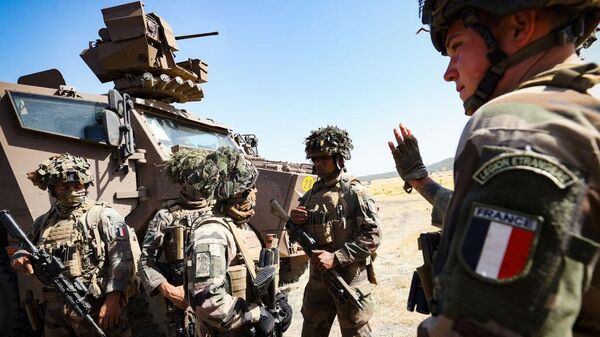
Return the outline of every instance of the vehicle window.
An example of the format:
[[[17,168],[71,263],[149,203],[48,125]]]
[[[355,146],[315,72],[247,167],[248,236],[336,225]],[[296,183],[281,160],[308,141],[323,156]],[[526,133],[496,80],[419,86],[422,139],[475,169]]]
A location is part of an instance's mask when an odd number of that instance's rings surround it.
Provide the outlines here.
[[[238,149],[231,138],[226,135],[215,132],[211,130],[182,124],[177,121],[147,114],[146,113],[145,117],[155,137],[159,143],[161,148],[165,154],[170,155],[172,146],[179,145],[202,149],[215,150],[221,146],[225,146]]]
[[[10,92],[9,94],[12,100],[14,108],[22,127],[39,131],[46,132],[99,142],[105,142],[105,138],[102,123],[102,114],[106,106],[105,104],[82,101],[59,97],[44,96],[24,93]]]

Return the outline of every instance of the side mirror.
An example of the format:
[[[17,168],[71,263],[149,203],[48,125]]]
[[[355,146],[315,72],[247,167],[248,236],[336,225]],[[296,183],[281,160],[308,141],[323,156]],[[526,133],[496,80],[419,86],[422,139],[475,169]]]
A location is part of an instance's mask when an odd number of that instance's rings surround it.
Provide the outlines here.
[[[105,109],[103,116],[103,122],[105,134],[105,138],[108,144],[112,146],[119,146],[121,142],[120,138],[121,134],[120,129],[120,119],[116,112],[109,110]]]
[[[122,117],[124,113],[123,97],[118,91],[114,89],[110,89],[108,93],[108,109],[116,113],[120,116]]]

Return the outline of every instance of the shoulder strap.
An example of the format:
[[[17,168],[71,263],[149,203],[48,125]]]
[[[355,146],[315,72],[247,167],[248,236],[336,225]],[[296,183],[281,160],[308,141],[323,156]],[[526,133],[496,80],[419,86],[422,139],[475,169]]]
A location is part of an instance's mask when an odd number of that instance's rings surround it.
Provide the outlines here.
[[[222,225],[228,229],[232,233],[235,242],[245,262],[247,269],[252,281],[254,281],[256,277],[256,270],[254,262],[250,256],[250,254],[241,237],[239,232],[237,230],[237,226],[228,219],[227,218],[211,217],[202,223],[202,225],[210,223],[217,223]]]
[[[98,202],[91,207],[86,213],[86,220],[84,225],[91,229],[94,238],[95,244],[95,251],[96,257],[99,261],[104,260],[104,256],[103,251],[104,250],[103,243],[98,226],[101,220],[101,214],[104,209],[107,205],[104,203]]]
[[[340,180],[341,188],[342,199],[347,201],[349,209],[354,212],[356,208],[360,203],[358,199],[358,194],[352,188],[352,182],[359,182],[358,178],[350,177],[344,177]]]

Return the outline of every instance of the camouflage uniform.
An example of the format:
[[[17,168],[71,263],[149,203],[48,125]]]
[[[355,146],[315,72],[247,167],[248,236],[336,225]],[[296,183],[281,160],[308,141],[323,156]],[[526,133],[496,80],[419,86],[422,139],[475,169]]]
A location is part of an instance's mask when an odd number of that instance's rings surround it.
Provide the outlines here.
[[[261,245],[253,231],[247,226],[247,221],[254,213],[252,195],[247,193],[253,188],[257,175],[256,169],[238,153],[222,148],[207,157],[207,163],[216,167],[210,171],[218,173],[220,181],[215,193],[218,203],[215,210],[216,215],[201,222],[195,223],[186,256],[187,260],[187,293],[190,305],[194,308],[197,318],[206,324],[207,330],[202,332],[207,336],[249,336],[251,327],[261,319],[261,308],[256,304],[250,302],[252,295],[246,263],[240,254],[240,248],[233,233],[235,231],[242,244],[251,251],[251,260],[257,260]],[[237,198],[232,200],[233,195]]]
[[[600,68],[593,64],[559,64],[520,84],[515,90],[477,106],[474,114],[463,131],[455,157],[454,174],[455,189],[448,207],[437,203],[435,213],[445,215],[443,238],[434,264],[435,282],[431,310],[435,317],[422,322],[418,336],[600,336],[599,311],[600,278],[596,269],[600,244],[600,131],[600,102],[587,93],[587,89],[600,81]],[[503,8],[513,6],[538,7],[541,3],[473,2],[466,7],[505,9],[507,14],[517,10]],[[593,8],[590,12],[598,14],[599,1],[576,4]],[[443,17],[445,8],[425,7]],[[444,41],[437,37],[436,22],[434,17],[433,41]],[[456,1],[442,4],[456,7],[465,3]],[[582,36],[564,35],[566,39],[581,40]],[[549,3],[570,5],[569,0]],[[599,21],[585,21],[593,28]]]
[[[105,294],[117,291],[122,293],[121,305],[124,306],[128,289],[133,276],[133,261],[128,228],[121,216],[106,204],[89,200],[85,196],[81,196],[78,203],[69,208],[64,207],[58,202],[45,214],[37,218],[29,230],[28,237],[39,248],[58,257],[65,265],[67,275],[73,279],[79,278],[89,290],[89,294],[86,298],[92,306],[90,315],[97,321],[100,308],[104,302]],[[44,336],[97,336],[97,333],[91,326],[62,303],[57,293],[50,287],[43,287],[44,323]],[[51,159],[41,164],[38,170],[27,175],[38,186],[44,189],[66,179],[66,175],[76,172],[76,176],[86,187],[93,183],[88,173],[89,165],[85,159],[65,154]],[[105,332],[110,336],[131,336],[127,319],[122,308],[122,313],[118,324]],[[28,252],[21,250],[15,253],[14,259]]]
[[[372,316],[375,305],[371,295],[371,282],[375,283],[371,259],[380,242],[380,231],[376,205],[366,188],[356,179],[342,173],[343,159],[350,159],[351,144],[346,132],[335,127],[326,127],[313,132],[306,142],[307,157],[325,154],[342,157],[335,159],[339,169],[337,177],[328,181],[320,180],[300,199],[300,206],[305,206],[308,211],[308,219],[302,226],[317,242],[319,248],[334,253],[337,264],[335,269],[353,289],[363,295],[364,310],[357,309],[351,303],[341,304],[330,293],[322,278],[320,271],[311,263],[309,280],[304,293],[302,312],[304,320],[301,336],[328,336],[333,321],[337,315],[343,336],[370,336],[371,331],[368,321]]]
[[[188,150],[184,149],[174,153],[172,158],[167,162],[165,173],[172,182],[181,184],[185,187],[177,199],[165,202],[148,225],[142,246],[142,252],[139,264],[140,277],[143,286],[150,299],[150,307],[159,326],[167,336],[177,336],[177,329],[181,329],[192,336],[194,328],[188,324],[195,322],[195,317],[190,307],[186,312],[176,307],[172,304],[152,297],[158,294],[158,288],[164,281],[176,286],[182,286],[184,282],[184,246],[188,243],[192,225],[212,216],[213,202],[202,197],[194,196],[187,183],[194,170],[200,166],[207,153],[199,150]]]

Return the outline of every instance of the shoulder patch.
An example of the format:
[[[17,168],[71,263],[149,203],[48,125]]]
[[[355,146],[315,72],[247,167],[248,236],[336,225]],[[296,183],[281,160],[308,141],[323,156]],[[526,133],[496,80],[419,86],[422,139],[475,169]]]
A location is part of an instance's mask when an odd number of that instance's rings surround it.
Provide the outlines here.
[[[195,277],[198,278],[209,277],[210,275],[210,267],[211,261],[210,256],[210,252],[202,251],[195,253]]]
[[[486,279],[493,280],[499,280],[515,278],[525,273],[535,247],[539,230],[543,221],[541,217],[526,214],[493,206],[475,203],[471,209],[467,231],[462,243],[462,255],[463,261],[472,272]]]
[[[565,166],[553,158],[543,155],[535,153],[530,153],[518,152],[516,153],[507,153],[499,155],[484,163],[474,174],[473,179],[482,185],[486,184],[489,180],[498,174],[510,170],[528,170],[545,176],[551,180],[555,185],[561,189],[565,188],[572,184],[577,180],[577,176]]]
[[[115,238],[118,239],[127,239],[128,237],[128,232],[127,225],[124,223],[120,223],[115,226]]]

